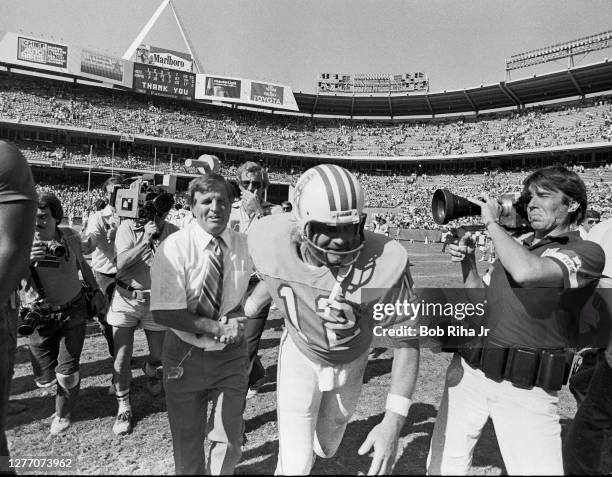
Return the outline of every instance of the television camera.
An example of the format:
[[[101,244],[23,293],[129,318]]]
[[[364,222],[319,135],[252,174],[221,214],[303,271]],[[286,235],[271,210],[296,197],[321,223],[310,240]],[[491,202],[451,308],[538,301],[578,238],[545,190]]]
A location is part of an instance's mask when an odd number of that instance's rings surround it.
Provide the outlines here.
[[[146,175],[137,178],[126,187],[125,185],[116,185],[111,195],[110,203],[114,205],[117,214],[121,219],[130,218],[142,224],[151,221],[168,213],[174,205],[174,194],[176,190],[176,175],[165,175],[163,184],[159,185],[155,185],[152,175]]]
[[[445,189],[437,189],[433,196],[431,210],[432,216],[435,222],[440,225],[445,225],[458,218],[470,216],[476,216],[481,214],[481,208],[466,198],[456,195]],[[520,194],[503,194],[497,199],[501,206],[501,211],[499,221],[500,225],[513,234],[532,230],[527,217],[527,199]],[[484,225],[470,225],[450,229],[450,233],[445,242],[449,243],[459,238],[465,233],[484,229]]]

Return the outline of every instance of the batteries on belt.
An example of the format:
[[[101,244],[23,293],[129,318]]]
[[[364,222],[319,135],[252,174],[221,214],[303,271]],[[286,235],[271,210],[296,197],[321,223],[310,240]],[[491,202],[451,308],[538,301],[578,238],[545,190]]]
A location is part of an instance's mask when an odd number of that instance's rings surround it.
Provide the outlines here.
[[[515,387],[530,389],[536,386],[548,391],[559,391],[569,378],[573,353],[562,349],[538,349],[510,346],[489,339],[483,347],[461,348],[457,351],[472,368],[479,369],[489,378],[498,382],[505,380],[510,381]]]
[[[150,298],[150,290],[135,289],[135,288],[125,283],[120,280],[117,280],[117,286],[131,293],[132,298],[139,299],[146,299]]]

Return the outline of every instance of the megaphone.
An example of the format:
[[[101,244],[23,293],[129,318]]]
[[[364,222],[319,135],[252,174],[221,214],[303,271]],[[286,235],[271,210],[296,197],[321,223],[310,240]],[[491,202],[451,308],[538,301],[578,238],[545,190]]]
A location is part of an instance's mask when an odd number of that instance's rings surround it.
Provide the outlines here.
[[[481,211],[480,207],[463,197],[455,195],[446,189],[439,189],[434,192],[432,203],[432,215],[435,222],[440,225],[444,225],[451,221],[461,217],[480,215]]]

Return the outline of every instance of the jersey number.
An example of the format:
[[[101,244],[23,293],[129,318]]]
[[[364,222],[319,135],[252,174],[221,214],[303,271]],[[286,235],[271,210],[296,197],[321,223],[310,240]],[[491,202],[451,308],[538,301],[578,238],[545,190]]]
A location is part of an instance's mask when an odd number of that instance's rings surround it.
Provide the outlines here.
[[[350,304],[344,301],[330,300],[320,295],[316,300],[316,312],[323,326],[323,333],[327,342],[329,349],[340,350],[349,348],[344,345],[354,339],[361,331],[356,319],[354,312]],[[284,302],[288,317],[291,323],[297,331],[300,336],[307,342],[309,341],[300,326],[294,291],[290,286],[284,285],[279,289],[279,294]]]

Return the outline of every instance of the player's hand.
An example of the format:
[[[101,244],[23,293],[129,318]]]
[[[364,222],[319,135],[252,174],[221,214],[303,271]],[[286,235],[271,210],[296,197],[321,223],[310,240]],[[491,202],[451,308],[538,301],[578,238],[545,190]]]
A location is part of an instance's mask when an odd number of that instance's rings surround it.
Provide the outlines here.
[[[32,263],[38,260],[44,259],[46,256],[46,247],[43,242],[34,240],[30,255],[30,262]]]
[[[150,221],[145,224],[144,229],[144,239],[150,243],[153,242],[155,238],[159,235],[159,230],[157,226],[154,221]]]
[[[260,215],[264,212],[257,194],[244,189],[241,192],[242,205],[249,216],[256,215]]]
[[[357,454],[364,455],[373,449],[372,461],[367,475],[385,475],[390,474],[393,468],[397,451],[397,446],[400,432],[406,419],[387,410],[382,422],[372,429],[359,449]]]
[[[471,232],[466,232],[459,240],[457,243],[452,243],[447,246],[448,251],[451,256],[451,261],[457,262],[461,262],[469,257],[475,257],[476,244]]]

